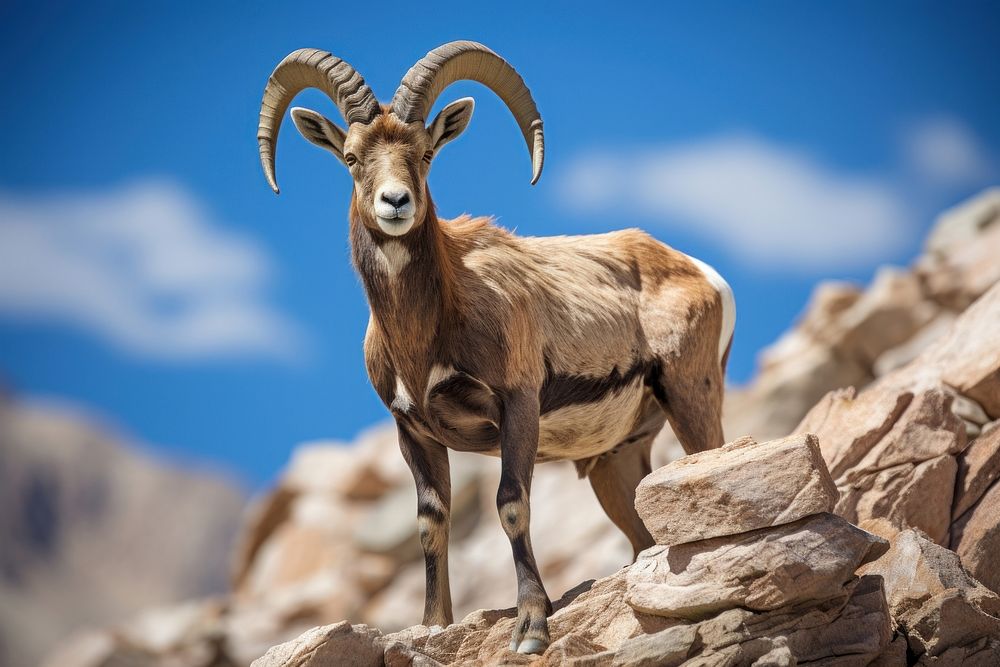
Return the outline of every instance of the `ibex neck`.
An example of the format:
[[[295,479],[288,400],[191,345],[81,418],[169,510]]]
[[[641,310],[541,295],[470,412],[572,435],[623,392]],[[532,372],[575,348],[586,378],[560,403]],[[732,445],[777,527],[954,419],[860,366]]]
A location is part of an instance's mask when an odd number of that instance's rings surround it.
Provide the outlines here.
[[[455,310],[454,259],[449,251],[447,241],[428,193],[426,213],[420,225],[402,237],[391,237],[372,230],[365,226],[352,198],[350,229],[353,261],[363,283],[373,317],[387,336],[412,348],[410,352],[416,353],[422,348],[431,348],[445,322],[451,319]]]

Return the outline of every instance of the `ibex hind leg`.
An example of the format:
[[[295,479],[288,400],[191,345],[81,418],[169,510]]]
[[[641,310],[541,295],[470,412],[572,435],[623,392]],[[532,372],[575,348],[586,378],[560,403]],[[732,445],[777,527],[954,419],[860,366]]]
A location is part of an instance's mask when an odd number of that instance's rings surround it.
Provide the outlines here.
[[[636,487],[641,480],[651,472],[650,454],[652,442],[655,437],[655,432],[633,442],[627,441],[606,454],[600,456],[589,471],[588,478],[598,500],[607,515],[629,540],[633,548],[633,559],[643,550],[653,545],[654,541],[638,515],[634,506]]]
[[[721,419],[724,387],[723,365],[714,354],[710,359],[676,357],[662,360],[656,367],[656,376],[652,378],[650,383],[673,431],[686,453],[691,454],[722,446],[724,439]]]

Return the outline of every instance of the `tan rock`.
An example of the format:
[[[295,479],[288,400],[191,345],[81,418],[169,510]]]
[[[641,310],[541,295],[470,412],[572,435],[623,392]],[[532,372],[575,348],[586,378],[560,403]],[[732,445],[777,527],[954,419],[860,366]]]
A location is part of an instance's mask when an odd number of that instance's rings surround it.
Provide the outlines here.
[[[1000,188],[991,188],[941,215],[926,243],[926,254],[917,262],[916,272],[924,286],[924,292],[939,302],[956,311],[964,309],[1000,279],[1000,263],[995,262],[1000,251]]]
[[[592,583],[588,582],[568,592],[564,597],[565,602],[557,605],[557,612],[549,619],[550,630],[555,638],[571,633],[578,634],[597,644],[615,650],[626,640],[641,633],[659,631],[675,621],[637,612],[625,600],[627,568],[615,574]]]
[[[962,563],[968,571],[987,587],[1000,594],[1000,480],[996,480],[975,505],[959,518],[952,527],[951,546],[961,559]]]
[[[643,479],[636,491],[636,509],[658,544],[671,545],[752,530],[791,522],[808,515],[832,510],[837,500],[837,490],[822,459],[816,437],[806,434],[760,444],[748,439],[732,443],[722,448],[694,454],[660,468]]]
[[[806,416],[798,430],[813,432],[824,445],[821,451],[829,458],[841,495],[835,511],[855,524],[873,518],[888,518],[900,528],[913,527],[923,530],[940,544],[947,544],[957,464],[955,458],[966,446],[965,424],[952,410],[952,396],[941,386],[924,389],[915,395],[890,383],[876,385],[859,394],[849,390],[832,392]]]
[[[996,343],[1000,329],[1000,283],[989,290],[962,314],[951,333],[934,352],[933,359],[940,367],[942,381],[979,403],[988,415],[994,419],[1000,418],[1000,346]]]
[[[841,487],[842,495],[835,512],[856,525],[872,518],[885,518],[901,529],[911,527],[923,530],[938,544],[947,544],[950,525],[950,500],[952,496],[957,465],[954,456],[944,455],[917,464],[905,463],[867,474],[859,474],[847,485]]]
[[[887,434],[878,441],[844,477],[849,483],[856,473],[881,469],[902,463],[917,463],[946,455],[955,456],[964,449],[967,443],[964,424],[952,411],[952,395],[937,389],[932,389],[917,394]],[[869,393],[876,396],[880,391],[876,388]]]
[[[669,626],[673,621],[635,612],[624,600],[625,570],[608,577],[581,584],[554,603],[554,614],[548,619],[552,642],[541,664],[559,664],[553,656],[564,655],[570,664],[610,664],[609,655],[602,657],[586,655],[586,651],[598,652],[613,651],[628,639],[644,632],[654,632]],[[510,636],[516,616],[516,609],[480,610],[436,633],[423,634],[419,629],[414,639],[407,636],[413,629],[385,636],[386,643],[400,642],[417,654],[446,665],[491,664],[522,664],[534,660],[529,656],[519,656],[509,651]]]
[[[860,572],[867,575],[880,575],[884,581],[886,598],[901,631],[906,635],[911,653],[923,659],[942,658],[947,654],[950,660],[961,659],[947,664],[961,664],[962,660],[981,660],[989,655],[993,665],[1000,663],[1000,597],[969,576],[962,567],[956,554],[935,544],[914,530],[904,530],[891,539],[889,552],[880,559],[861,568]]]
[[[273,647],[263,656],[252,663],[252,667],[372,667],[383,664],[384,648],[379,631],[363,625],[353,626],[346,620],[333,625],[316,627],[293,640]]]
[[[873,373],[877,377],[881,377],[906,365],[918,358],[921,354],[949,332],[956,319],[956,315],[950,311],[939,311],[935,317],[905,342],[901,344],[888,349],[878,356],[872,366]]]
[[[626,600],[637,611],[670,617],[695,619],[736,607],[763,611],[811,600],[819,601],[843,595],[860,565],[878,557],[888,549],[888,542],[862,530],[833,514],[819,514],[777,527],[666,547],[657,546],[643,552],[635,564],[628,568]]]
[[[956,483],[955,500],[952,512],[953,518],[957,518],[975,504],[991,484],[1000,477],[1000,422],[994,422],[981,433],[958,458],[958,471]]]
[[[596,660],[592,657],[604,651],[603,647],[578,634],[570,633],[553,642],[545,653],[541,662],[541,666],[561,667],[565,665],[575,665],[579,666],[584,664],[596,666],[602,664],[601,660]],[[610,659],[607,659],[603,664],[610,664]]]
[[[732,609],[693,625],[678,625],[656,633],[639,636],[624,643],[616,652],[613,664],[663,666],[686,664],[725,665],[823,663],[843,665],[867,665],[884,652],[892,636],[891,623],[879,577],[863,577],[851,585],[849,593],[819,605],[803,604],[758,614],[744,609]]]
[[[905,343],[934,318],[938,311],[937,305],[925,299],[918,280],[912,273],[893,267],[884,267],[877,272],[872,283],[860,298],[843,311],[837,323],[842,332],[834,344],[842,358],[856,359],[868,367],[872,367],[878,357],[888,350]]]
[[[816,434],[823,458],[835,479],[856,465],[889,431],[912,401],[913,395],[909,392],[881,392],[859,399],[856,390],[851,386],[827,394],[803,419],[795,432]]]

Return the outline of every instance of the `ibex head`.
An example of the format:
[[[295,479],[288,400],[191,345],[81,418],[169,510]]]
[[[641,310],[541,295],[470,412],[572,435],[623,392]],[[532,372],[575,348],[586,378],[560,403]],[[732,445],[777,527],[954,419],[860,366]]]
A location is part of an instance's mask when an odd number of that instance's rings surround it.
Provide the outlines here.
[[[425,118],[442,91],[453,82],[464,79],[481,82],[500,96],[511,110],[522,131],[532,159],[532,184],[540,177],[545,152],[541,116],[523,79],[506,61],[485,46],[474,42],[460,41],[439,46],[414,65],[404,77],[389,106],[381,106],[361,76],[348,63],[326,52],[306,48],[288,55],[273,72],[264,91],[258,133],[259,151],[265,174],[273,190],[278,193],[274,170],[274,153],[281,120],[293,97],[305,88],[319,88],[333,100],[348,123],[346,130],[313,110],[294,108],[290,114],[303,137],[334,154],[349,170],[354,180],[354,205],[365,226],[391,236],[404,235],[423,220],[428,202],[426,180],[433,158],[443,146],[463,133],[471,118],[475,102],[467,97],[448,104],[428,125]]]

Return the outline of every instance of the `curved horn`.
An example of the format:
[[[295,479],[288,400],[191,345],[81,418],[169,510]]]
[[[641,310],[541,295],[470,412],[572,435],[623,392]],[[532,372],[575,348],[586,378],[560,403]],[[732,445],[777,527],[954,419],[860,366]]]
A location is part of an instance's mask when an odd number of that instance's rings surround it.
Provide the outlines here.
[[[270,76],[263,94],[257,135],[261,162],[267,181],[275,193],[279,192],[275,176],[275,163],[274,156],[279,129],[285,112],[292,99],[305,88],[316,88],[326,93],[336,105],[348,123],[370,123],[380,112],[380,107],[371,89],[351,65],[326,51],[306,48],[295,51],[281,61]]]
[[[504,101],[514,116],[524,136],[532,161],[532,184],[536,183],[540,176],[544,159],[544,140],[541,116],[528,88],[521,77],[509,63],[484,45],[469,41],[456,41],[442,45],[431,51],[407,72],[395,94],[391,105],[393,113],[404,122],[426,122],[426,117],[440,93],[449,85],[459,80],[474,80],[487,86]]]

